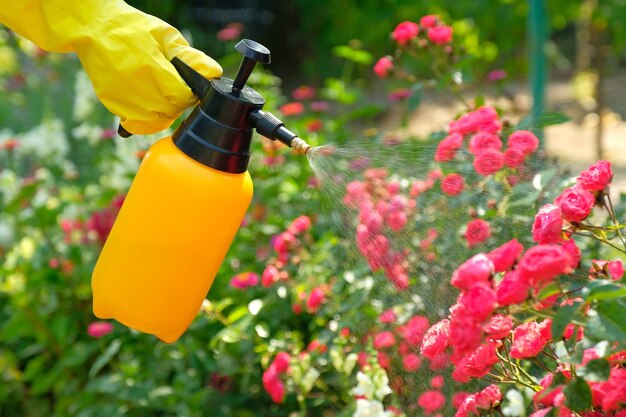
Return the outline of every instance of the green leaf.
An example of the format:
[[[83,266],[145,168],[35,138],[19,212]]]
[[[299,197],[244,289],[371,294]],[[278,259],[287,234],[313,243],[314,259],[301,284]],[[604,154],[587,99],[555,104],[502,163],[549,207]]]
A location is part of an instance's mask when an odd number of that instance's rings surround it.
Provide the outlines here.
[[[566,397],[565,401],[565,405],[573,411],[583,411],[589,409],[592,404],[592,396],[590,387],[584,379],[580,378],[576,378],[569,383],[564,390],[564,393]]]
[[[574,315],[578,312],[583,302],[576,302],[570,305],[565,305],[559,308],[552,322],[551,331],[553,339],[561,339],[566,328],[571,321]]]
[[[89,378],[93,378],[114,356],[118,353],[122,344],[121,340],[115,339],[107,348],[94,362],[88,374]]]
[[[590,283],[583,288],[582,293],[584,297],[587,301],[592,301],[607,300],[626,297],[626,286],[607,280],[598,280]]]
[[[610,342],[618,342],[623,345],[626,340],[626,320],[623,318],[626,317],[626,306],[623,300],[604,300],[600,301],[594,310],[590,310],[588,314],[589,318],[585,329],[588,336],[597,341],[605,339]]]
[[[560,293],[560,290],[556,283],[553,282],[541,289],[541,290],[537,296],[538,301],[539,300],[543,300],[553,295]]]
[[[369,52],[362,50],[358,49],[354,49],[349,46],[341,45],[342,46],[337,46],[332,49],[333,55],[359,64],[366,65],[371,64],[373,60],[373,56]]]
[[[227,320],[229,323],[233,323],[245,316],[248,312],[247,305],[242,305],[244,306],[240,306],[234,310],[228,315]]]
[[[611,367],[607,359],[603,358],[597,358],[589,361],[586,365],[582,367],[577,370],[578,375],[582,376],[586,381],[591,382],[598,382],[607,381],[609,377],[610,373]]]
[[[559,112],[548,112],[543,114],[538,118],[537,123],[537,128],[543,128],[549,126],[560,124],[564,123],[570,120],[570,118]]]

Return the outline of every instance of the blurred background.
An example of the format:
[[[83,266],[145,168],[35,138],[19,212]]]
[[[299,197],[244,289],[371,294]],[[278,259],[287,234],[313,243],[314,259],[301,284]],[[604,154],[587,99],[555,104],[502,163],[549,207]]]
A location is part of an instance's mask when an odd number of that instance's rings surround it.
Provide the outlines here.
[[[387,297],[395,288],[385,280],[374,286],[371,273],[355,249],[353,231],[343,211],[330,209],[306,159],[293,156],[278,144],[256,137],[249,170],[256,184],[253,203],[196,321],[177,343],[167,345],[113,322],[98,322],[91,312],[90,273],[135,173],[150,144],[167,134],[122,139],[116,135],[117,121],[99,103],[75,56],[47,53],[7,30],[0,30],[0,338],[0,416],[240,416],[353,416],[356,356],[342,356],[369,336],[384,308],[398,305],[405,319],[419,313],[434,321],[442,309],[426,307],[416,294]],[[179,27],[192,44],[222,63],[225,76],[234,77],[241,56],[233,49],[239,38],[256,39],[272,51],[272,63],[255,71],[249,83],[266,97],[267,109],[281,116],[294,131],[301,132],[312,145],[370,142],[389,151],[378,159],[390,163],[396,155],[410,156],[394,164],[413,169],[401,182],[404,192],[424,184],[432,158],[432,144],[444,137],[447,124],[463,110],[459,98],[429,79],[429,55],[422,55],[409,64],[416,79],[380,79],[372,71],[377,60],[397,50],[391,34],[398,23],[435,13],[454,30],[454,62],[443,78],[465,99],[496,105],[511,124],[520,121],[535,128],[548,156],[575,170],[602,157],[613,161],[618,185],[626,172],[626,94],[626,0],[513,0],[417,2],[413,0],[338,0],[331,2],[300,0],[128,0],[129,4]],[[465,200],[433,213],[449,213],[449,218],[426,218],[406,235],[413,248],[431,226],[452,232],[437,250],[445,255],[455,243],[467,249],[460,231],[469,217]],[[271,399],[263,386],[262,373],[280,350],[299,354],[300,380],[288,384],[289,394],[280,405]],[[281,260],[275,241],[301,216],[309,216],[314,226],[294,238],[288,261]],[[406,415],[423,415],[414,407],[422,378],[413,375],[399,405],[412,404]],[[537,209],[525,200],[532,187],[513,189],[519,217],[532,218]],[[420,267],[442,276],[453,266],[424,260]],[[500,217],[498,232],[520,226]],[[281,272],[264,281],[268,267],[278,265]],[[436,282],[423,281],[424,291],[438,291]],[[328,353],[338,351],[341,367]],[[436,62],[446,62],[448,54],[440,53]],[[487,216],[498,214],[486,207]]]
[[[509,84],[506,93],[515,100],[516,107],[525,111],[531,106],[533,94],[546,95],[549,107],[568,113],[576,124],[555,127],[547,139],[547,147],[551,153],[571,162],[586,162],[589,155],[611,154],[622,163],[619,137],[626,133],[624,125],[620,121],[626,114],[626,106],[618,90],[625,80],[623,70],[626,47],[626,30],[621,23],[626,16],[625,2],[621,0],[546,1],[514,0],[467,2],[444,0],[433,4],[399,0],[371,1],[345,0],[328,4],[303,0],[287,1],[240,0],[231,2],[186,0],[179,2],[137,0],[128,2],[139,8],[189,30],[197,47],[217,56],[227,53],[219,34],[229,36],[228,27],[241,30],[241,36],[256,39],[269,47],[275,57],[269,69],[281,79],[287,88],[297,88],[304,76],[308,84],[320,84],[324,78],[341,72],[345,64],[333,49],[342,44],[367,49],[375,57],[384,55],[389,48],[391,32],[397,23],[424,14],[437,14],[454,23],[455,34],[461,36],[464,50],[480,58],[475,64],[475,81],[485,81],[485,76],[495,68],[507,71]],[[416,114],[415,124],[427,130],[433,121],[431,108],[422,109],[423,118]],[[369,85],[368,99],[376,101],[381,95],[376,85]],[[362,77],[370,68],[364,66],[356,68],[356,77]],[[441,112],[442,121],[448,116]]]

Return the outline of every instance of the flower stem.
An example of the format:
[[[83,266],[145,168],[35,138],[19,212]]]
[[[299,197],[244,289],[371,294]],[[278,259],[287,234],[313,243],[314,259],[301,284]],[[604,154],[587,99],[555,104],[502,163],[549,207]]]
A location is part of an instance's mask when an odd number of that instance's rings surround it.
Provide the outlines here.
[[[615,230],[621,241],[625,249],[626,249],[626,240],[621,232],[621,228],[619,223],[616,218],[614,208],[612,202],[612,200],[609,193],[606,194],[609,206],[609,214],[612,220],[615,227]]]

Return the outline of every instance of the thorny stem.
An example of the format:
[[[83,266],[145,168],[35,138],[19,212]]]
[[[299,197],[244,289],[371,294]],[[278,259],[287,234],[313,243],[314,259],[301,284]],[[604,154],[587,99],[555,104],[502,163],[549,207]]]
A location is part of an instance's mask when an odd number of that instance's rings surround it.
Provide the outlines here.
[[[621,232],[621,228],[616,218],[615,213],[610,195],[608,192],[606,195],[608,201],[609,207],[609,214],[612,220],[615,227],[615,230],[621,241],[625,249],[626,249],[626,241],[624,237]]]
[[[619,247],[613,244],[605,239],[602,239],[597,236],[593,234],[587,234],[575,231],[574,230],[573,234],[589,238],[593,238],[612,247],[617,250],[621,252],[626,254],[626,249],[619,248]]]
[[[503,342],[503,346],[505,353],[506,357],[505,359],[509,366],[512,373],[516,372],[515,371],[515,370],[512,363],[511,364],[509,352],[506,342]]]

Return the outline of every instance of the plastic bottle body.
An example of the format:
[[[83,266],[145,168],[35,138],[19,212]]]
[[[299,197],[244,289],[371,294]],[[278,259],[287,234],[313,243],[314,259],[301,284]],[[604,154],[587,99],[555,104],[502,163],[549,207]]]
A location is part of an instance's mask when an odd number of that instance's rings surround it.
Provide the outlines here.
[[[194,161],[177,148],[171,138],[167,137],[153,144],[144,158],[95,267],[92,280],[94,314],[100,318],[113,318],[134,329],[155,335],[169,344],[179,338],[195,318],[250,204],[253,190],[252,181],[247,171],[241,174],[232,174],[216,170]]]

